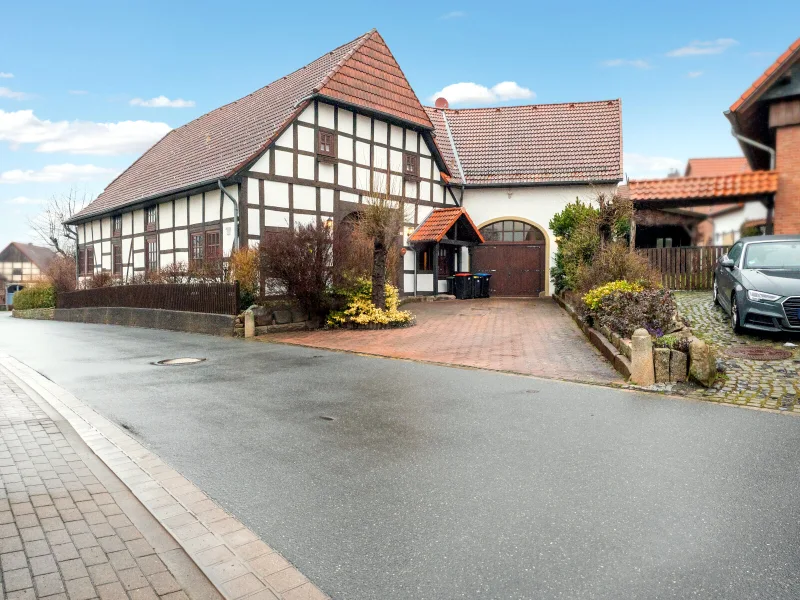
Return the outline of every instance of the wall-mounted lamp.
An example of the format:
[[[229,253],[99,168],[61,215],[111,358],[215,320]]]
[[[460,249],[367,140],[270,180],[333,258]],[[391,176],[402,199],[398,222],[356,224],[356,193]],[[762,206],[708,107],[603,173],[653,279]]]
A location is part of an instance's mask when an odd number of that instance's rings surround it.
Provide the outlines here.
[[[329,230],[332,229],[333,225],[333,220],[332,218],[328,218],[325,222],[324,224],[325,228]]]

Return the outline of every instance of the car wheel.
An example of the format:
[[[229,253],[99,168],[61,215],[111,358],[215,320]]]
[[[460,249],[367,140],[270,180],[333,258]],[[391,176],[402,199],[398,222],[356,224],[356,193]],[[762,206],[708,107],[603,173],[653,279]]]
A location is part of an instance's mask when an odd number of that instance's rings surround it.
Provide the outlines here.
[[[718,293],[718,286],[716,276],[713,280],[713,301],[715,305],[720,305]]]
[[[730,324],[731,330],[735,333],[740,333],[742,329],[740,324],[740,320],[737,302],[735,294],[731,298],[730,320]]]

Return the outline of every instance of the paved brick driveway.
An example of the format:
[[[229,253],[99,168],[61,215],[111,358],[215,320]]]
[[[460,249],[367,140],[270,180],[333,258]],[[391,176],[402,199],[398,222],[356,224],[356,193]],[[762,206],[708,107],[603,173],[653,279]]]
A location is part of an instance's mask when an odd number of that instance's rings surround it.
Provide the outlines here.
[[[796,336],[748,333],[736,335],[729,328],[727,315],[721,308],[714,306],[711,292],[676,292],[675,295],[680,314],[689,320],[695,334],[716,346],[720,358],[725,369],[725,375],[710,389],[693,391],[690,395],[713,401],[762,408],[779,409],[800,412],[798,401],[800,394],[800,347],[785,347],[786,341],[800,345],[800,339]],[[730,346],[764,346],[792,351],[792,356],[784,360],[760,361],[727,356],[726,351]]]
[[[621,382],[621,377],[587,340],[565,312],[551,298],[518,300],[498,299],[430,302],[405,305],[417,316],[417,326],[402,329],[367,331],[340,330],[286,333],[266,336],[265,340],[323,348],[497,370],[561,379],[604,383]]]

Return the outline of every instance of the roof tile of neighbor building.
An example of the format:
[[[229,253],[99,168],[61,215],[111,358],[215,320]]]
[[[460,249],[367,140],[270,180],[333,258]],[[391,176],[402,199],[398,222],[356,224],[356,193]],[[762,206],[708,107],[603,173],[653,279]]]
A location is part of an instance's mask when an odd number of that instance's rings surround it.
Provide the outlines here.
[[[15,248],[25,256],[35,265],[41,269],[45,269],[55,257],[56,255],[53,251],[47,248],[28,243],[12,242],[2,251],[0,251],[0,257],[10,248]]]
[[[628,184],[630,192],[630,197],[633,201],[652,200],[715,199],[728,197],[733,198],[777,192],[778,174],[774,171],[755,171],[744,173],[707,177],[687,177],[644,180],[630,180]]]
[[[772,79],[774,75],[786,65],[789,65],[796,53],[800,53],[800,37],[783,53],[777,59],[730,107],[730,112],[735,112],[759,92],[763,85],[766,90],[765,85]]]
[[[622,140],[621,101],[617,100],[470,109],[451,109],[425,108],[436,130],[437,144],[456,183],[495,185],[527,183],[606,182],[622,180]],[[455,148],[451,144],[444,117],[450,126]],[[467,181],[461,181],[461,173],[456,160],[457,155]]]
[[[283,130],[293,117],[303,109],[309,96],[319,94],[383,113],[429,129],[433,126],[384,41],[375,29],[328,53],[293,73],[275,81],[245,97],[210,112],[168,133],[119,176],[90,204],[72,218],[71,223],[145,200],[181,191],[188,188],[231,176],[261,153]]]
[[[431,212],[425,220],[409,238],[409,242],[438,242],[442,240],[446,234],[459,218],[464,216],[474,230],[480,241],[485,241],[467,212],[463,207],[454,207],[452,208],[436,209]]]
[[[698,177],[707,176],[725,175],[751,171],[751,170],[746,158],[742,157],[720,157],[698,158],[689,158],[685,172],[685,176],[694,176]]]

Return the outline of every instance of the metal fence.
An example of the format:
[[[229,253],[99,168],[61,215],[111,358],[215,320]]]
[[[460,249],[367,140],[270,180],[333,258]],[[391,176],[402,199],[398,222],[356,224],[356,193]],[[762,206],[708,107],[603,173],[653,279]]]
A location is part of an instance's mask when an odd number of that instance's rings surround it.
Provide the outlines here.
[[[637,250],[642,255],[647,257],[652,267],[661,272],[663,286],[670,289],[685,290],[708,290],[712,288],[714,268],[720,256],[727,252],[728,246],[706,246],[698,247],[648,248]]]
[[[158,309],[204,313],[235,315],[239,313],[239,283],[148,284],[122,285],[84,290],[57,294],[57,308],[66,309],[92,307],[117,307]]]

